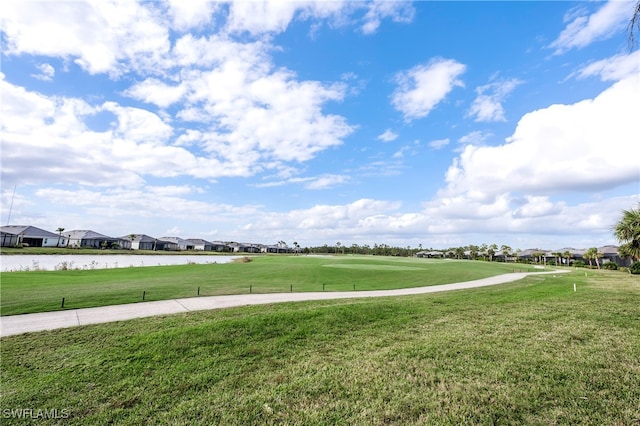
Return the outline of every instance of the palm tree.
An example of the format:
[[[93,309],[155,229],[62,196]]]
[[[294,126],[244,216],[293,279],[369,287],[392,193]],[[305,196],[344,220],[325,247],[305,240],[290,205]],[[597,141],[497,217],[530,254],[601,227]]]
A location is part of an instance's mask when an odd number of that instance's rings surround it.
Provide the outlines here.
[[[479,247],[476,245],[470,245],[468,246],[470,259],[474,259],[475,260],[478,255]]]
[[[498,246],[495,244],[491,244],[488,248],[487,252],[489,256],[489,260],[490,262],[493,261],[493,257],[498,249]]]
[[[573,256],[571,252],[568,250],[567,250],[562,253],[563,259],[564,257],[567,261],[567,266],[570,266],[570,261]]]
[[[592,261],[597,258],[597,252],[598,252],[597,248],[593,247],[591,248],[590,248],[583,254],[583,258],[587,259],[589,262],[589,266],[591,267],[593,266]]]
[[[625,245],[625,249],[633,260],[640,260],[640,202],[637,209],[632,208],[628,210],[623,210],[621,217],[612,229],[617,240]]]
[[[632,259],[632,263],[633,261],[633,257],[631,254],[632,250],[629,246],[629,244],[624,244],[619,247],[618,251],[618,255],[623,259],[627,259],[628,258]],[[630,269],[629,272],[631,272]]]
[[[532,253],[531,256],[535,258],[535,262],[537,263],[541,263],[541,260],[544,255],[544,252],[540,251],[536,251]]]
[[[66,229],[62,227],[60,227],[56,229],[56,231],[57,233],[58,231],[59,235],[56,247],[59,247],[60,241],[62,236],[62,232]]]
[[[507,259],[511,253],[512,249],[510,246],[506,245],[501,245],[500,250],[504,257],[505,263],[507,260]]]

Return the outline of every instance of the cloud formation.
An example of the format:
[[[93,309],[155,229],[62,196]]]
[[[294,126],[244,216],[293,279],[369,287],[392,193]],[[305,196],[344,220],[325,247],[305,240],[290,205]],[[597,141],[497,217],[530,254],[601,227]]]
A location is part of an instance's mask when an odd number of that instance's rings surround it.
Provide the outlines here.
[[[572,20],[556,39],[548,47],[554,49],[554,54],[561,54],[567,51],[575,48],[580,49],[596,41],[611,37],[616,31],[625,26],[633,15],[634,2],[628,1],[610,0],[594,13],[588,16],[581,15]]]
[[[509,79],[505,80],[498,80],[476,88],[477,96],[473,102],[467,114],[468,117],[473,117],[476,122],[483,122],[506,121],[503,105],[502,104],[508,95],[522,82],[517,79]]]
[[[410,121],[425,117],[456,87],[465,87],[459,76],[465,72],[466,66],[452,59],[436,58],[425,64],[417,65],[406,71],[400,72],[394,77],[397,87],[391,96],[391,102],[395,109],[402,113],[405,120]]]

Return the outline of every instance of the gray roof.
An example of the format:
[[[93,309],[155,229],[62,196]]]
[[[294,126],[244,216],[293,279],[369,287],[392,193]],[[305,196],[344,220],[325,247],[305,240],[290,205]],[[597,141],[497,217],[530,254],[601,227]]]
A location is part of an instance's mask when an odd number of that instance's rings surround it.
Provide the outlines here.
[[[8,234],[19,235],[29,238],[35,237],[37,238],[41,237],[46,238],[56,238],[60,235],[32,226],[17,226],[9,225],[7,226],[1,226],[0,231]]]
[[[147,235],[143,234],[129,234],[129,235],[121,237],[119,238],[131,241],[130,235],[134,235],[133,243],[134,242],[153,242],[157,240],[157,239]]]
[[[172,242],[178,244],[183,244],[189,241],[179,237],[161,237],[160,240],[163,241]]]
[[[619,252],[619,247],[611,245],[607,245],[607,246],[600,247],[598,250],[602,253],[605,254],[618,254]]]
[[[63,236],[67,236],[71,239],[114,239],[114,238],[101,234],[91,230],[74,230],[66,232],[68,231],[63,232]]]
[[[525,249],[527,250],[523,250],[516,254],[520,257],[528,256],[532,256],[534,252],[535,253],[541,253],[545,254],[549,252],[549,250],[537,249]]]
[[[190,238],[186,240],[187,242],[195,244],[200,244],[211,245],[212,243],[208,241],[203,239],[198,239]]]

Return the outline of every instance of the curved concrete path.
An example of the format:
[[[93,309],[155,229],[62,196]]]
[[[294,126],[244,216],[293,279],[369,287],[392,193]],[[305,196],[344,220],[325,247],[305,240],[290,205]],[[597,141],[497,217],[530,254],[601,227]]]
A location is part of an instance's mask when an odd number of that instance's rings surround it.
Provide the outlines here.
[[[161,315],[165,315],[202,310],[207,310],[241,306],[303,301],[396,296],[421,294],[481,287],[516,281],[531,275],[557,274],[570,271],[559,270],[552,271],[525,273],[512,273],[466,282],[423,287],[388,290],[340,292],[315,292],[208,296],[97,307],[0,317],[0,337],[15,335],[23,333],[126,320]]]

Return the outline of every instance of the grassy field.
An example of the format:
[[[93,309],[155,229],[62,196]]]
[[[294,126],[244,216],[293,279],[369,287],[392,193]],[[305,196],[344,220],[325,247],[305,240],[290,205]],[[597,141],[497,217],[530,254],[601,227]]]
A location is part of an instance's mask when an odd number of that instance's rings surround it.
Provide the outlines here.
[[[1,392],[2,424],[31,424],[11,417],[11,409],[53,410],[65,420],[38,419],[38,424],[230,424],[426,424],[539,424],[632,425],[640,423],[640,284],[638,277],[617,272],[577,270],[571,273],[528,278],[514,283],[485,288],[409,297],[292,303],[173,315],[2,338]],[[343,273],[351,269],[332,268]]]
[[[373,290],[422,286],[472,280],[519,270],[534,270],[529,266],[490,262],[457,261],[365,256],[256,256],[248,263],[215,264],[125,268],[120,269],[5,272],[1,274],[0,301],[0,314],[9,315],[58,310],[62,309],[62,298],[66,298],[64,309],[68,309],[136,302],[142,301],[143,291],[146,301],[198,296],[198,287],[201,296],[250,293],[323,291]]]

